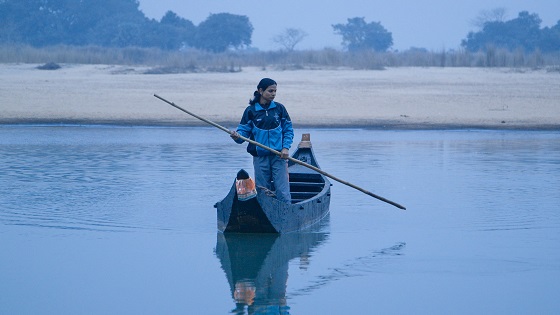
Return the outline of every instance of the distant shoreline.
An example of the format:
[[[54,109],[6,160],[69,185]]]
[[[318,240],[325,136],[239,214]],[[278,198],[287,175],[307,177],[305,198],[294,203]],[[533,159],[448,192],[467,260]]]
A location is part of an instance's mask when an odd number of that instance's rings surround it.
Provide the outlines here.
[[[535,130],[560,130],[560,72],[527,69],[477,68],[390,68],[381,71],[363,70],[271,70],[249,67],[235,73],[195,73],[147,75],[135,67],[107,65],[66,65],[55,71],[38,70],[34,64],[0,64],[0,77],[2,89],[0,96],[0,125],[104,125],[127,126],[176,126],[195,127],[208,125],[155,98],[155,93],[200,116],[231,129],[235,128],[259,80],[263,77],[271,77],[278,82],[277,100],[286,106],[296,129],[313,128],[348,128],[402,130],[454,129]]]
[[[529,131],[560,131],[560,124],[539,125],[537,124],[517,124],[513,125],[507,123],[492,125],[443,124],[426,123],[422,124],[405,124],[397,122],[393,123],[368,124],[342,124],[320,125],[300,123],[294,124],[294,129],[354,129],[377,130],[464,130]],[[18,126],[41,127],[45,126],[62,127],[85,126],[116,127],[172,127],[185,128],[193,127],[195,128],[202,127],[215,128],[212,126],[202,122],[173,122],[151,121],[121,120],[106,121],[86,120],[50,120],[46,119],[34,120],[25,119],[5,120],[0,119],[0,125],[5,126]],[[230,121],[216,121],[214,122],[230,129],[234,129],[238,123]]]

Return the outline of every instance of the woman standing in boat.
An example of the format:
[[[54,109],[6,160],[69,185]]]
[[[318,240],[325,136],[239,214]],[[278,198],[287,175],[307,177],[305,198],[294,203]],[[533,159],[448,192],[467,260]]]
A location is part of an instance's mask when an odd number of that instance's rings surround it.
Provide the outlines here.
[[[244,112],[236,131],[232,131],[231,136],[239,145],[244,142],[239,136],[251,139],[280,152],[280,157],[271,152],[249,143],[246,150],[253,156],[253,161],[256,184],[276,192],[277,199],[287,203],[291,203],[287,160],[289,156],[289,150],[293,141],[294,134],[291,119],[284,105],[274,101],[277,89],[277,83],[269,78],[263,78],[259,83],[253,97]]]

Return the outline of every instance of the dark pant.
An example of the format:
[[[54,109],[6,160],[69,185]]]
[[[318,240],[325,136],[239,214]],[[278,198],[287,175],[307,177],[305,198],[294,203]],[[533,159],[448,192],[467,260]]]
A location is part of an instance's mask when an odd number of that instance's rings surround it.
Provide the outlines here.
[[[255,182],[257,186],[262,186],[270,190],[275,191],[278,200],[288,203],[292,202],[291,201],[290,188],[289,181],[287,160],[281,158],[275,155],[271,155],[267,156],[263,156],[253,157],[253,161],[255,174]]]

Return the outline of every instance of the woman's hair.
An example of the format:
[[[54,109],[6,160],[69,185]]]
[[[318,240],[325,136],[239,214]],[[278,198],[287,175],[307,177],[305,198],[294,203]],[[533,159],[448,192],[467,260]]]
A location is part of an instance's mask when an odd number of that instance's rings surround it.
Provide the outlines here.
[[[257,89],[253,94],[254,97],[249,101],[249,105],[253,105],[260,101],[261,94],[259,91],[260,89],[265,90],[270,86],[273,85],[277,85],[276,81],[273,80],[269,78],[262,78],[257,86]]]

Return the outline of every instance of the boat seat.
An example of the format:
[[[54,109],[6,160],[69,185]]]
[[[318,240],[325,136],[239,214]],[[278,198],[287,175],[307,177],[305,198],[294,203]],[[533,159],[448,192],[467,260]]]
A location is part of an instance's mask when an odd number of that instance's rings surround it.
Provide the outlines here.
[[[305,192],[312,193],[316,194],[320,192],[321,192],[324,186],[324,183],[307,183],[295,182],[297,183],[292,182],[291,184],[290,182],[290,191],[293,193],[307,193]]]
[[[309,199],[313,197],[318,194],[315,192],[292,192],[291,195],[292,195],[292,199]]]
[[[322,191],[323,187],[324,187],[324,183],[304,183],[298,182],[296,183],[291,183],[290,186],[291,195],[292,199],[292,203],[296,203],[304,200],[309,199],[315,196]]]
[[[290,175],[290,179],[294,178],[293,179],[301,181],[312,181],[316,182],[323,181],[322,175],[313,171],[309,172],[295,172],[291,171],[289,177]]]

